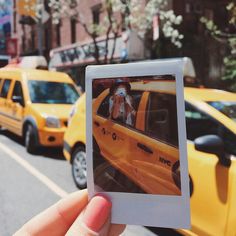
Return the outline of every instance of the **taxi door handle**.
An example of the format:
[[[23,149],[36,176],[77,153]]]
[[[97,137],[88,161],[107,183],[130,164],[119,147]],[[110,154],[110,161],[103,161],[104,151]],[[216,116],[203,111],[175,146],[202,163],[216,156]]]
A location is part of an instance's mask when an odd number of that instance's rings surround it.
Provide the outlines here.
[[[100,125],[100,123],[96,121],[95,120],[94,124],[99,127]]]
[[[154,154],[153,153],[152,149],[151,149],[145,145],[141,143],[137,143],[137,146],[141,149],[150,154]]]

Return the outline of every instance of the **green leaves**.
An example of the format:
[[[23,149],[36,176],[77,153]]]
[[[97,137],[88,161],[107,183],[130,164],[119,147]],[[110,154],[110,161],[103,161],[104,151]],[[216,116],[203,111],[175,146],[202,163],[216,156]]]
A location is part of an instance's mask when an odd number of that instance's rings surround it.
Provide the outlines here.
[[[231,24],[235,25],[236,21],[236,6],[234,2],[232,0],[226,7],[226,8],[229,13],[230,18],[228,22],[228,26],[224,29],[220,30],[216,24],[213,21],[203,17],[200,18],[200,22],[204,24],[206,28],[206,29],[210,34],[211,36],[220,42],[226,43],[230,50],[230,54],[224,58],[224,75],[221,79],[225,81],[227,81],[228,88],[231,90],[235,91],[236,89],[236,34],[232,34],[227,32],[227,28],[229,28]]]

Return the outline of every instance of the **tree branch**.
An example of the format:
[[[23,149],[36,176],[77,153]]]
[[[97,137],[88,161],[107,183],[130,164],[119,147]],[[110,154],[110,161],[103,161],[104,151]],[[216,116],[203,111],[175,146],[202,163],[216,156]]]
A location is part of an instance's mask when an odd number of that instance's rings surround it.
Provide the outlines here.
[[[113,22],[112,18],[113,12],[111,6],[110,7],[109,3],[106,4],[108,4],[106,8],[107,13],[109,22],[109,24],[108,28],[106,32],[105,50],[105,54],[104,63],[107,64],[108,62],[108,52],[109,54],[108,47],[110,33],[112,30],[113,26]]]
[[[78,18],[78,23],[82,25],[86,33],[92,38],[94,46],[94,51],[93,56],[97,64],[100,64],[100,56],[98,44],[97,39],[96,41],[97,36],[96,32],[90,32],[87,25],[82,21],[79,19]]]

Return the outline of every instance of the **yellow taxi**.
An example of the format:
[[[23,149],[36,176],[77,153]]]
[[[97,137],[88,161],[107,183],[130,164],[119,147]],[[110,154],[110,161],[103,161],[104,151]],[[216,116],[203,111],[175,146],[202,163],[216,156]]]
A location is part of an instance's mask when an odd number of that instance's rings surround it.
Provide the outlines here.
[[[178,229],[177,231],[184,235],[236,235],[236,229],[235,225],[236,219],[236,159],[236,94],[220,90],[197,88],[185,88],[185,110],[188,144],[188,155],[191,196],[191,219],[192,225],[191,230]],[[75,182],[78,187],[85,187],[86,183],[85,124],[85,96],[83,95],[78,101],[73,110],[72,116],[69,127],[65,134],[64,143],[64,152],[66,159],[72,163],[72,173]],[[96,106],[99,112],[99,101]],[[106,97],[106,90],[102,96]],[[144,102],[141,99],[140,103]]]
[[[81,189],[86,188],[87,184],[87,178],[86,180],[87,175],[86,168],[86,149],[85,151],[86,143],[86,109],[85,107],[86,101],[85,92],[77,101],[72,108],[69,119],[68,126],[64,136],[64,145],[63,152],[65,157],[72,165],[72,175],[75,183],[77,187]]]
[[[18,135],[24,138],[27,151],[31,153],[35,152],[40,146],[62,146],[64,133],[67,127],[69,114],[72,106],[79,96],[72,79],[67,75],[63,73],[51,72],[44,70],[21,69],[13,68],[5,68],[0,70],[0,126],[1,126]]]

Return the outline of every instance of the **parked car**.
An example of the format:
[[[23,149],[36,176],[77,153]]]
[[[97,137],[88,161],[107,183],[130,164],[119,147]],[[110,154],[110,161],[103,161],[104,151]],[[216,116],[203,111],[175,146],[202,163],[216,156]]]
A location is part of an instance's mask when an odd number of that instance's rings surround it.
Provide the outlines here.
[[[72,165],[72,173],[73,179],[77,187],[81,189],[86,188],[87,184],[87,180],[86,178],[87,174],[86,169],[86,149],[85,151],[86,143],[86,112],[85,103],[86,97],[85,99],[85,92],[77,101],[72,108],[69,119],[68,123],[68,127],[65,133],[64,138],[64,145],[63,152],[65,157]]]
[[[40,70],[9,68],[0,69],[0,126],[4,127],[10,131],[24,138],[26,148],[28,152],[33,153],[41,146],[63,146],[63,139],[64,133],[67,127],[68,119],[71,108],[79,96],[72,79],[67,75],[63,73],[51,72],[44,70]]]
[[[187,235],[236,235],[236,230],[235,226],[236,218],[236,207],[235,203],[236,193],[236,162],[235,158],[236,154],[236,94],[220,90],[197,88],[185,88],[185,110],[188,144],[188,153],[189,169],[191,188],[191,218],[192,226],[191,230],[185,230],[181,229],[177,230],[182,234]],[[81,188],[86,186],[86,158],[85,149],[86,145],[85,138],[85,94],[78,101],[74,109],[74,113],[64,139],[64,153],[67,160],[71,162],[72,166],[72,175],[77,186]]]

